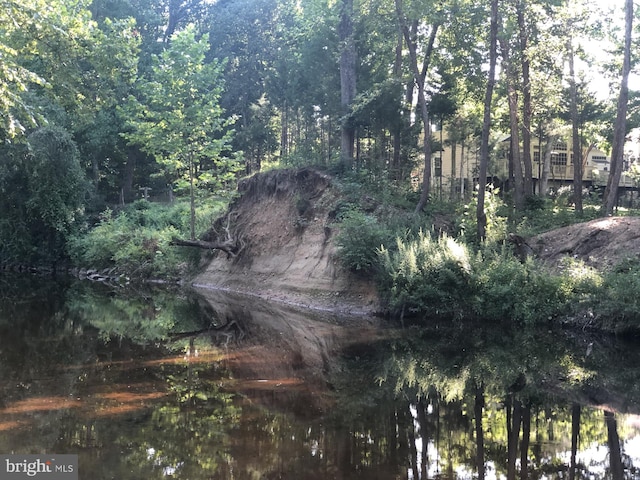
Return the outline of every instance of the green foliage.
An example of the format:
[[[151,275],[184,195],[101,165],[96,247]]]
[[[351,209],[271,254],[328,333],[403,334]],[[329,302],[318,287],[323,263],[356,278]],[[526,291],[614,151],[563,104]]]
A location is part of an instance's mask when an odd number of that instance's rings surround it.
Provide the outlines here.
[[[57,127],[44,127],[33,132],[28,138],[28,145],[5,146],[0,167],[0,257],[1,261],[28,263],[34,265],[54,263],[64,258],[64,243],[83,218],[84,201],[88,188],[76,145],[67,131]]]
[[[504,248],[498,253],[490,253],[486,256],[479,255],[474,266],[474,281],[476,285],[476,294],[473,300],[473,310],[482,318],[493,321],[511,321],[528,324],[543,323],[564,314],[569,313],[577,281],[573,281],[570,276],[556,276],[550,275],[530,259],[522,264],[508,249]]]
[[[624,261],[605,274],[600,288],[591,296],[591,311],[594,317],[608,330],[624,331],[628,330],[637,331],[640,327],[640,298],[637,294],[640,290],[640,262],[637,258]]]
[[[175,277],[184,273],[189,263],[189,253],[170,245],[172,238],[188,235],[191,211],[187,202],[181,202],[167,206],[140,200],[117,214],[108,209],[103,213],[100,223],[89,231],[75,236],[69,244],[70,255],[75,264],[82,267],[99,269],[114,268],[118,271],[134,277]],[[210,226],[215,211],[219,212],[220,204],[214,204],[208,207],[201,207],[197,212],[201,231]]]
[[[599,212],[594,209],[585,208],[582,217],[577,217],[573,208],[566,205],[562,205],[557,202],[551,201],[545,201],[545,208],[525,211],[516,228],[520,235],[527,237],[531,236],[554,229],[593,219],[599,217]]]
[[[48,227],[59,232],[67,232],[82,212],[82,207],[87,187],[83,170],[80,165],[78,151],[76,145],[67,131],[54,127],[46,127],[36,131],[28,137],[31,153],[27,162],[29,198],[27,205],[27,210],[33,217],[38,218]]]
[[[385,276],[381,279],[382,293],[388,303],[390,311],[395,314],[411,314],[428,318],[477,318],[490,321],[530,324],[544,323],[557,318],[570,315],[577,310],[586,308],[601,290],[602,279],[595,271],[576,261],[566,261],[561,275],[552,275],[531,258],[522,264],[506,246],[498,251],[487,250],[472,256],[465,245],[447,236],[433,237],[420,232],[417,238],[409,240],[398,240],[398,250],[392,253],[382,247],[380,252]],[[632,312],[635,305],[629,295],[629,305]],[[612,305],[619,297],[611,299]],[[612,291],[617,291],[616,286],[612,285]]]
[[[468,249],[464,245],[445,235],[435,238],[421,230],[416,238],[405,240],[397,239],[397,251],[391,252],[383,246],[379,252],[385,276],[383,286],[391,311],[397,313],[411,312],[437,316],[452,317],[461,316],[472,293],[471,260]]]
[[[585,299],[596,294],[603,285],[604,280],[603,276],[595,269],[586,265],[583,261],[567,257],[561,263],[561,270],[560,274],[563,280],[561,287],[568,294],[573,294],[575,300]]]
[[[156,159],[164,168],[165,174],[176,187],[188,191],[193,202],[197,190],[215,190],[223,187],[234,178],[239,168],[236,157],[225,154],[234,132],[230,129],[233,119],[224,118],[219,102],[223,84],[221,62],[205,62],[208,45],[207,34],[198,39],[195,26],[191,25],[175,34],[168,48],[155,58],[150,78],[140,78],[140,99],[131,96],[125,112],[129,117],[130,131],[124,133],[125,138]],[[192,218],[191,239],[195,238],[194,218]]]
[[[526,195],[524,200],[525,200],[524,206],[526,211],[539,211],[543,210],[546,206],[546,200],[544,197],[537,195]]]
[[[501,241],[506,238],[507,230],[507,208],[505,204],[499,196],[499,190],[488,188],[485,192],[484,210],[487,218],[486,233],[486,243],[490,244],[494,244]],[[461,236],[469,245],[477,245],[477,191],[474,191],[472,200],[467,204],[463,205],[460,217],[460,222],[459,227],[461,232]]]
[[[141,100],[131,97],[128,109],[131,130],[124,135],[132,143],[140,145],[143,150],[157,159],[174,179],[185,178],[190,182],[196,164],[209,161],[208,168],[202,169],[202,173],[210,171],[217,164],[222,168],[224,159],[221,155],[231,137],[229,133],[224,131],[230,120],[223,118],[219,103],[223,82],[221,76],[222,66],[219,62],[205,63],[205,56],[207,49],[207,37],[196,39],[196,29],[192,26],[176,35],[169,48],[156,57],[151,77],[140,79]]]
[[[389,229],[379,223],[377,219],[358,210],[353,209],[343,213],[336,242],[339,248],[339,253],[341,260],[345,266],[353,271],[363,273],[371,273],[377,270],[378,264],[377,250],[393,238]]]
[[[25,65],[25,58],[35,53],[39,44],[35,39],[40,40],[44,37],[51,41],[50,35],[57,36],[57,32],[65,33],[65,25],[60,22],[70,21],[70,16],[62,16],[58,10],[61,6],[56,2],[50,6],[43,0],[10,0],[3,3],[0,13],[0,22],[2,33],[0,44],[0,55],[2,59],[2,67],[0,71],[0,137],[10,139],[25,133],[27,127],[34,127],[43,122],[43,118],[23,96],[31,87],[48,85],[44,76]]]

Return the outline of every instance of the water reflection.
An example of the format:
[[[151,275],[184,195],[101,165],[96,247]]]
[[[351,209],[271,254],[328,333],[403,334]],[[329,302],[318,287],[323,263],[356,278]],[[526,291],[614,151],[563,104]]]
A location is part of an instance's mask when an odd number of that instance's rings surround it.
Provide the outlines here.
[[[46,282],[29,278],[0,276],[0,453],[79,453],[81,479],[329,479],[526,478],[573,479],[638,478],[640,462],[639,356],[637,346],[609,338],[557,331],[511,331],[458,326],[404,331],[379,330],[375,321],[318,314],[214,292],[193,293],[160,289],[145,292],[121,291],[87,283]]]
[[[405,464],[405,478],[637,478],[640,459],[638,417],[631,415],[620,416],[619,412],[638,413],[637,381],[640,364],[637,348],[612,339],[592,338],[559,331],[507,331],[467,327],[417,330],[371,350],[359,349],[351,354],[353,373],[348,377],[364,379],[357,386],[343,377],[342,404],[351,401],[362,411],[362,395],[369,392],[377,405],[387,405],[383,418],[389,418],[388,435],[371,440],[376,434],[365,424],[360,435],[371,445],[382,445],[377,455],[394,457],[391,463]],[[592,355],[585,355],[584,344],[596,344]],[[380,387],[366,389],[377,382]]]

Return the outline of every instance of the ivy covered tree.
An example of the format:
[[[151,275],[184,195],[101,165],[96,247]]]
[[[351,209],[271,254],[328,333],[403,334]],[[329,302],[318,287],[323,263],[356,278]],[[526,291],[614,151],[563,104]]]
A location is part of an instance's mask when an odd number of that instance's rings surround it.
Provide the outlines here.
[[[223,87],[222,73],[222,63],[215,61],[206,64],[205,59],[208,48],[208,34],[197,39],[195,26],[191,25],[173,36],[168,48],[155,58],[149,78],[140,78],[138,97],[129,99],[128,109],[130,130],[124,133],[125,138],[156,159],[170,185],[189,192],[191,208],[191,239],[195,240],[195,199],[197,191],[215,191],[225,186],[238,170],[238,162],[227,150],[232,137],[232,119],[225,118],[219,103]]]
[[[27,138],[28,146],[3,152],[13,157],[11,164],[4,164],[0,171],[0,209],[3,213],[0,222],[0,259],[16,262],[27,261],[33,264],[53,264],[66,258],[66,241],[83,219],[85,198],[88,185],[79,158],[78,148],[67,131],[59,127],[43,127],[30,134]]]

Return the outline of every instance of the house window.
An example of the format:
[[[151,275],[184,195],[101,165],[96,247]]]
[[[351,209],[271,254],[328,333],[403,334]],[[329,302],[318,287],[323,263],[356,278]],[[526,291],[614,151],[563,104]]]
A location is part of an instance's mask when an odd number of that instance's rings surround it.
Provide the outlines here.
[[[535,147],[533,154],[533,160],[534,162],[539,163],[540,161],[540,151],[536,148]]]
[[[567,155],[566,151],[564,152],[560,152],[552,153],[551,158],[551,165],[566,166],[567,164]]]
[[[434,162],[434,167],[435,165],[434,171],[435,177],[442,177],[442,159],[439,157],[435,157]]]
[[[607,161],[607,157],[605,156],[601,156],[595,155],[591,157],[594,162],[599,162],[606,163]]]
[[[558,151],[567,151],[567,143],[563,140],[558,140],[554,143],[553,148],[553,150]]]

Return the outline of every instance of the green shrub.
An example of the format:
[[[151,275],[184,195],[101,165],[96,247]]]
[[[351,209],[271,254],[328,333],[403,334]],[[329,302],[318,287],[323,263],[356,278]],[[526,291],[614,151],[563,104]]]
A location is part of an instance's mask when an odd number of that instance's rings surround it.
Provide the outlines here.
[[[527,281],[527,272],[525,266],[515,258],[509,250],[505,248],[499,253],[490,253],[485,257],[480,254],[474,263],[474,281],[478,290],[473,299],[473,310],[478,316],[493,320],[501,320],[514,317],[515,311],[515,304],[521,299],[522,287]]]
[[[445,235],[435,238],[421,230],[416,238],[407,240],[397,239],[397,249],[394,253],[383,247],[379,250],[385,278],[381,282],[383,293],[392,313],[401,314],[407,313],[451,317],[457,317],[462,315],[473,293],[471,281],[471,267],[469,253],[466,246]]]
[[[445,235],[436,239],[421,232],[417,238],[409,241],[398,240],[397,251],[391,252],[383,248],[380,252],[383,268],[381,280],[381,293],[394,315],[410,314],[431,317],[457,317],[474,318],[490,321],[529,324],[545,323],[557,318],[570,315],[578,310],[584,310],[597,295],[601,288],[602,278],[592,269],[577,261],[571,260],[566,262],[560,275],[551,275],[531,258],[522,264],[505,245],[498,251],[487,250],[471,256],[465,245]],[[626,295],[630,313],[640,306],[631,295]],[[634,279],[640,288],[640,275]],[[618,295],[611,303],[621,300]]]
[[[138,277],[171,277],[180,275],[188,265],[193,250],[175,247],[169,244],[174,237],[187,237],[189,230],[189,202],[180,202],[169,205],[158,204],[140,200],[132,204],[117,214],[109,210],[103,212],[99,224],[82,234],[75,235],[68,244],[68,250],[74,264],[80,267],[102,269],[115,269],[119,272]],[[220,211],[221,205],[215,203],[206,207],[200,207],[197,212],[197,232],[203,232],[212,225],[214,216]]]
[[[524,201],[525,210],[530,212],[544,210],[546,206],[546,201],[545,197],[542,197],[538,195],[526,195]]]
[[[531,260],[522,263],[506,250],[500,253],[476,266],[477,300],[475,309],[480,317],[488,320],[499,321],[512,321],[518,323],[530,324],[546,322],[569,311],[572,289],[563,288],[564,277],[550,275],[544,271]]]
[[[375,217],[365,214],[358,210],[349,210],[343,214],[341,223],[339,225],[339,232],[336,240],[339,250],[339,255],[343,264],[352,271],[363,273],[373,273],[379,265],[378,250],[381,246],[389,243],[393,237],[389,229],[379,224]]]
[[[508,210],[502,199],[498,196],[499,190],[488,188],[485,192],[485,212],[487,220],[486,231],[486,243],[496,243],[503,240],[506,236],[507,232],[507,220]],[[462,238],[470,245],[478,245],[477,232],[477,191],[475,191],[471,202],[463,206],[460,216],[461,220],[459,226]]]
[[[561,263],[561,271],[562,283],[560,288],[568,295],[572,295],[575,301],[587,300],[601,289],[603,285],[603,278],[601,274],[593,268],[588,266],[581,260],[565,257]]]
[[[592,310],[595,317],[600,319],[606,329],[620,331],[640,329],[640,291],[640,259],[629,259],[619,264],[604,276],[602,286],[592,298],[593,302]]]
[[[474,310],[478,316],[488,320],[499,321],[511,321],[528,324],[543,323],[556,318],[566,316],[583,309],[600,287],[602,279],[597,272],[580,261],[566,258],[558,275],[552,275],[541,265],[530,259],[522,263],[505,247],[498,253],[491,253],[478,257],[474,267],[477,296],[474,300]]]

